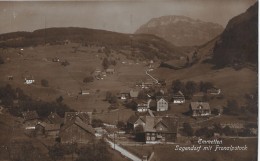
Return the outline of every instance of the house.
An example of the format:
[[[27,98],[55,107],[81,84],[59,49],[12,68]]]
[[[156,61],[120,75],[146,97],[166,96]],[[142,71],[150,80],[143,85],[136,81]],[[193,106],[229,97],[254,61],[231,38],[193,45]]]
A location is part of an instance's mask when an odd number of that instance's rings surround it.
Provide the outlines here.
[[[192,102],[190,103],[190,107],[192,114],[192,116],[207,116],[211,115],[211,111],[210,106],[208,102]]]
[[[185,103],[185,98],[184,94],[180,91],[179,91],[173,95],[173,103],[178,104]]]
[[[178,122],[176,118],[168,117],[154,117],[146,116],[144,129],[145,137],[145,142],[148,143],[154,143],[171,142],[175,142],[177,138],[177,136]]]
[[[128,91],[121,91],[119,97],[121,100],[125,100],[130,98],[130,92]]]
[[[147,112],[149,108],[148,103],[148,101],[142,100],[137,100],[135,101],[137,105],[137,111],[140,112]]]
[[[168,102],[164,99],[166,98],[160,97],[162,98],[157,98],[157,104],[156,111],[167,111],[168,109]]]
[[[25,80],[24,84],[25,83],[26,84],[33,84],[35,81],[33,77],[31,75],[30,77],[26,77]]]
[[[22,113],[23,119],[23,123],[25,127],[25,129],[35,129],[35,125],[38,123],[39,119],[38,113],[35,111],[26,111],[28,112],[24,112]]]
[[[74,117],[74,119],[72,120],[67,120],[66,122],[61,128],[59,135],[62,144],[63,143],[68,144],[77,143],[81,143],[85,144],[92,140],[95,136],[95,131],[90,124],[87,123],[81,120],[80,117]]]
[[[63,119],[55,112],[51,112],[47,118],[49,123],[54,124],[62,124],[63,123]]]
[[[207,90],[208,95],[209,94],[214,95],[219,95],[221,93],[221,89],[214,87]]]
[[[8,75],[8,80],[13,80],[13,76],[11,74],[9,77]]]
[[[106,69],[106,73],[109,74],[114,74],[115,73],[115,69]]]
[[[171,142],[175,142],[177,138],[177,136],[178,122],[176,118],[170,117],[164,117],[144,116],[133,116],[131,117],[130,117],[128,122],[131,126],[132,125],[133,130],[138,129],[136,128],[142,127],[139,129],[143,129],[138,133],[144,133],[142,141],[143,140],[147,143],[154,143]]]
[[[60,62],[60,59],[57,57],[56,57],[51,60],[54,62]]]
[[[80,94],[83,95],[89,95],[90,93],[90,91],[89,90],[85,90],[81,89]]]
[[[60,129],[60,124],[49,124],[44,122],[40,122],[36,124],[35,129],[36,134],[39,135],[54,136],[54,137],[58,136]]]
[[[131,90],[130,91],[130,97],[133,98],[137,98],[139,94],[139,91]]]
[[[151,87],[155,84],[152,82],[142,82],[141,87],[146,89]]]
[[[74,120],[77,118],[78,118],[83,122],[89,124],[93,123],[92,122],[92,112],[65,112],[64,123],[65,124]]]

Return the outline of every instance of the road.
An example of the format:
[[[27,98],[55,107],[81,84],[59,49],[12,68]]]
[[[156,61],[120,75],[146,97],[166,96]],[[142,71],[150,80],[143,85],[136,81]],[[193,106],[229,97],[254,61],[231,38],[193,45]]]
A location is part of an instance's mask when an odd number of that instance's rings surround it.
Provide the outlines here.
[[[153,79],[157,84],[158,82],[158,80],[148,73],[148,70],[145,71],[146,75],[147,75]]]
[[[142,161],[142,159],[134,155],[120,146],[107,139],[104,140],[109,143],[109,144],[112,149],[116,148],[114,149],[119,152],[124,156],[132,160],[133,161]]]

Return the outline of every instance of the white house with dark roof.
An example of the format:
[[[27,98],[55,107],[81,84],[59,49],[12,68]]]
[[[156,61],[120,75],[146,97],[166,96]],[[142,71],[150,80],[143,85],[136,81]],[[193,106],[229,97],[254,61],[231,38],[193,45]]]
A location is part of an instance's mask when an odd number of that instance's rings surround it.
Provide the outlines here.
[[[162,98],[157,98],[157,105],[156,110],[159,111],[167,111],[168,109],[168,103],[165,98],[161,97]]]

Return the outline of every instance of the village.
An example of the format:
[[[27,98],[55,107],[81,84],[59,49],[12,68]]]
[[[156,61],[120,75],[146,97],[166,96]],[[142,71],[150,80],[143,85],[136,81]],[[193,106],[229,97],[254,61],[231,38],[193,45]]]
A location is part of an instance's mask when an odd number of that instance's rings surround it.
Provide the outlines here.
[[[67,89],[56,88],[67,92],[55,100],[61,105],[67,99],[73,99],[74,102],[78,102],[86,98],[90,97],[90,99],[99,98],[99,91],[98,85],[102,86],[107,81],[113,82],[113,80],[121,74],[120,69],[125,68],[130,71],[133,66],[138,66],[139,71],[142,75],[141,79],[136,79],[136,81],[130,81],[121,88],[116,87],[115,90],[104,90],[102,96],[99,101],[103,102],[108,106],[106,110],[101,110],[93,104],[92,110],[87,111],[82,108],[70,112],[65,110],[63,118],[53,109],[47,112],[44,117],[39,115],[33,108],[22,111],[22,117],[19,117],[20,123],[25,134],[30,137],[39,139],[47,145],[60,144],[85,144],[94,139],[104,139],[111,147],[122,155],[131,160],[152,160],[154,152],[139,154],[130,149],[136,147],[151,147],[157,145],[193,144],[200,138],[207,138],[224,139],[244,137],[250,137],[255,138],[257,135],[257,125],[251,121],[232,119],[229,118],[231,108],[225,107],[222,102],[225,95],[220,88],[216,87],[212,82],[195,82],[191,80],[183,82],[177,78],[173,80],[160,79],[153,75],[156,70],[160,68],[160,64],[154,60],[142,61],[136,62],[121,58],[111,59],[109,56],[102,59],[101,65],[87,76],[80,85],[84,84],[88,85],[69,93]],[[22,77],[22,84],[26,87],[42,86],[44,88],[49,88],[49,81],[45,79],[38,80],[37,75],[30,74]],[[62,68],[66,68],[71,65],[68,60],[63,61],[57,56],[49,59],[48,64],[61,64]],[[105,54],[105,48],[101,47],[97,52],[96,59]],[[12,83],[17,78],[12,75],[7,75],[6,80]],[[1,104],[3,114],[8,113],[7,107]],[[20,49],[19,54],[26,55],[27,49]],[[19,99],[13,101],[12,106],[19,105]],[[237,106],[235,102],[230,101],[230,106]],[[255,96],[249,95],[249,99],[253,100]],[[67,40],[65,45],[71,45]],[[106,116],[110,117],[108,120]]]

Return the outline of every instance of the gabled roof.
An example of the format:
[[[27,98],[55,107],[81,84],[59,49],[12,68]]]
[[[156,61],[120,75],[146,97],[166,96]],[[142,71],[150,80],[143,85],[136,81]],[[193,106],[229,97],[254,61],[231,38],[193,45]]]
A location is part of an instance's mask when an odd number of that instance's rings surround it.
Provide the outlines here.
[[[131,90],[130,91],[130,96],[133,98],[137,98],[139,93],[139,91]]]
[[[53,124],[60,124],[64,121],[63,120],[56,112],[51,112],[48,117],[48,120]]]
[[[58,124],[50,124],[43,122],[38,123],[36,126],[39,125],[43,127],[44,127],[45,131],[49,131],[60,130],[60,125]]]
[[[62,132],[66,129],[70,127],[75,124],[75,125],[79,127],[85,131],[90,133],[91,134],[95,135],[95,131],[93,127],[87,123],[84,122],[79,118],[78,117],[76,118],[72,121],[67,123],[61,128],[61,132]]]
[[[83,122],[88,123],[88,124],[91,123],[91,113],[89,112],[65,112],[64,122],[65,124],[72,121],[73,122],[76,118],[80,118]]]
[[[142,116],[133,115],[131,116],[130,117],[127,122],[131,124],[135,124],[138,119],[140,119],[144,122],[145,122],[145,118]]]
[[[156,117],[146,116],[145,121],[146,125],[145,123],[144,130],[146,132],[157,132],[156,127],[159,124],[163,124],[166,128],[167,129],[162,132],[171,133],[176,133],[177,131],[178,122],[176,118],[168,117]]]
[[[163,101],[168,102],[166,98],[164,97],[156,97],[156,101],[158,102],[159,101]]]
[[[210,109],[209,103],[207,102],[191,102],[190,106],[191,104],[191,107],[192,110],[203,109]]]
[[[24,121],[32,120],[37,119],[39,119],[38,113],[35,111],[26,111],[28,112],[23,112],[22,114],[24,118]]]
[[[179,92],[173,94],[173,98],[175,98],[178,97],[176,98],[184,97],[184,95],[181,91],[177,91]]]

